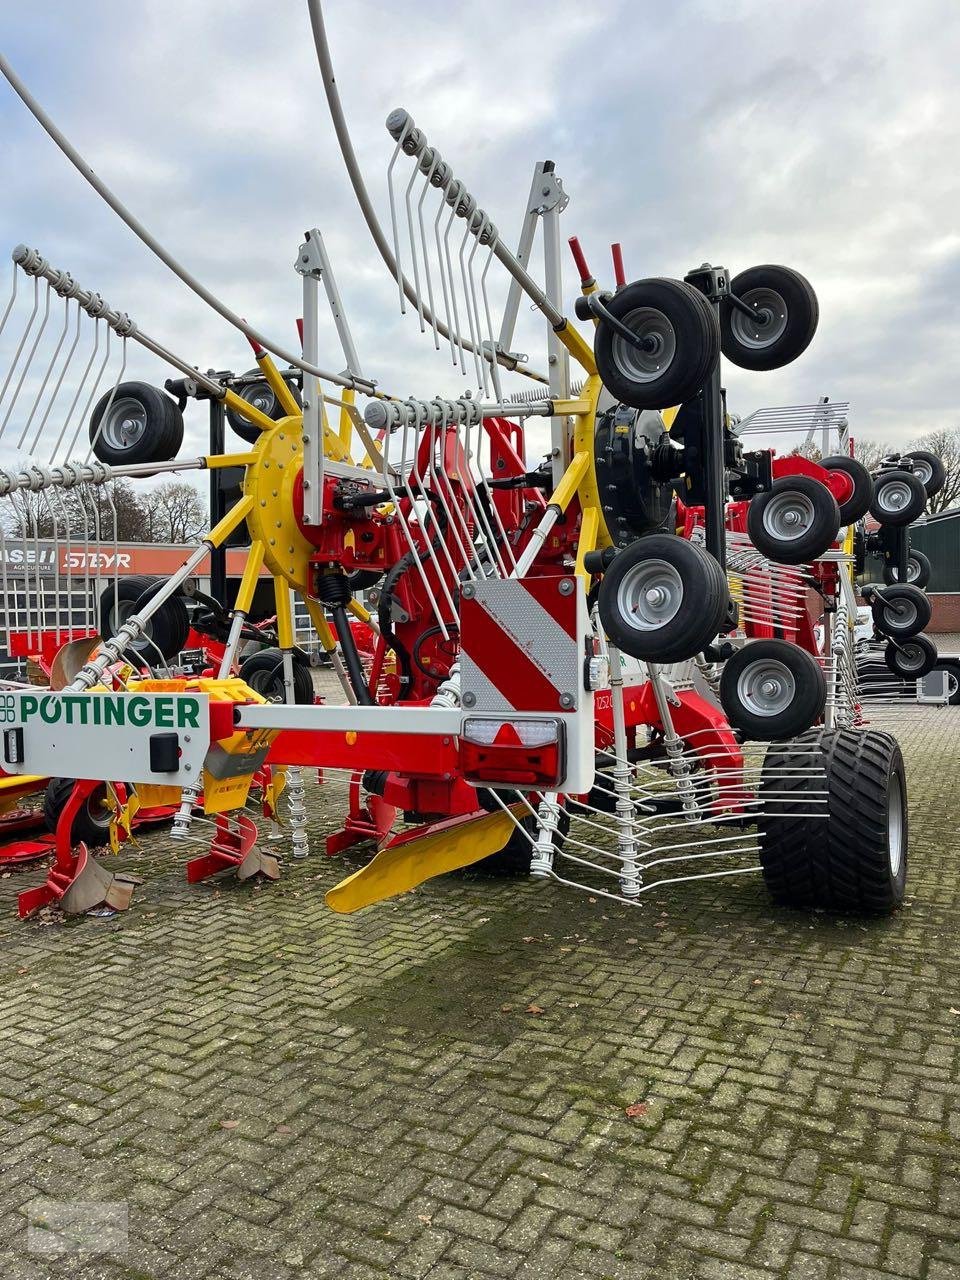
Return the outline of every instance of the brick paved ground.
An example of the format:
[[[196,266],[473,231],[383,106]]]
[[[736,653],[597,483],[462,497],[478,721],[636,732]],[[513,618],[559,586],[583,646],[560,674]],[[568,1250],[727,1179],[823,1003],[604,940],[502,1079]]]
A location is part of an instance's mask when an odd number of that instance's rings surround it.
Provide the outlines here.
[[[631,912],[534,884],[451,878],[351,919],[327,914],[320,892],[343,869],[316,857],[270,889],[185,887],[163,835],[126,860],[149,878],[126,916],[60,925],[15,922],[14,894],[35,872],[2,879],[3,1187],[0,1202],[0,1275],[11,1280],[50,1276],[244,1280],[505,1277],[852,1280],[891,1276],[946,1280],[960,1276],[960,1032],[959,709],[911,711],[903,725],[912,794],[911,904],[895,919],[868,922],[771,910],[759,883],[742,879],[675,888]],[[26,1251],[23,1208],[39,1197],[127,1202],[131,1245],[119,1257],[56,1262]]]

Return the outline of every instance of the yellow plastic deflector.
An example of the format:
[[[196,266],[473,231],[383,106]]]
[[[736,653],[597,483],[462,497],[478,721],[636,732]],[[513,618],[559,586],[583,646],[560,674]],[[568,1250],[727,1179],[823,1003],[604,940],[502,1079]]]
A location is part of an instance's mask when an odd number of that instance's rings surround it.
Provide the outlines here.
[[[497,812],[478,818],[470,816],[455,826],[445,823],[443,829],[382,850],[364,867],[330,889],[325,896],[326,904],[338,913],[349,913],[412,889],[430,878],[467,866],[502,850],[517,826],[509,813]],[[510,811],[519,814],[526,810],[524,805],[514,805]]]

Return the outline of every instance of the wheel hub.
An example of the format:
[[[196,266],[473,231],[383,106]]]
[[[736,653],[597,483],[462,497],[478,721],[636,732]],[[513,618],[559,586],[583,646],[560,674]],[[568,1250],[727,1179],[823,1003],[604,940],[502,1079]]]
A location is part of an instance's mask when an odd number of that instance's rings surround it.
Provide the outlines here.
[[[684,595],[683,583],[677,570],[664,560],[653,559],[636,564],[624,577],[619,586],[617,597],[618,610],[627,623],[638,630],[655,631],[669,623],[677,614],[682,604]]]
[[[774,495],[765,508],[763,514],[763,524],[766,532],[776,539],[793,541],[804,535],[813,523],[815,514],[812,501],[803,494],[795,492]]]
[[[780,339],[786,330],[788,318],[786,303],[778,291],[768,288],[760,288],[746,291],[741,299],[754,313],[750,316],[738,308],[731,314],[731,326],[737,339],[743,346],[757,350],[765,349]]]
[[[878,503],[882,510],[898,513],[908,506],[912,496],[909,486],[900,481],[893,481],[881,486]]]
[[[621,372],[632,380],[642,383],[648,383],[657,380],[674,360],[676,353],[676,333],[667,316],[656,308],[642,307],[629,312],[623,318],[623,322],[635,336],[638,345],[634,345],[619,335],[613,338],[611,352]]]
[[[790,706],[796,695],[796,682],[793,674],[785,664],[774,659],[767,659],[749,664],[742,673],[737,684],[738,699],[747,710],[756,716],[769,717],[780,714]]]

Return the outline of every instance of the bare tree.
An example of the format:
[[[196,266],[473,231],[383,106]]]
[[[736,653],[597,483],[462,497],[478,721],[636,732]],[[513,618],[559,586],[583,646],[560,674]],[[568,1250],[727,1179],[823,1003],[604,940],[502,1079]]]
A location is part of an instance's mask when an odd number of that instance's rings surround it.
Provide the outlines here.
[[[38,492],[20,491],[4,504],[3,529],[6,536],[61,540],[68,537],[74,540],[135,542],[147,540],[145,512],[138,492],[129,481],[121,478],[105,485]]]
[[[950,429],[939,429],[929,433],[911,442],[910,448],[925,450],[938,456],[943,462],[946,472],[946,481],[940,492],[928,499],[927,508],[930,513],[945,511],[960,504],[960,426]]]
[[[209,525],[208,513],[198,491],[189,483],[177,481],[168,481],[144,493],[141,498],[148,540],[153,542],[186,543],[196,541]]]
[[[823,456],[821,450],[813,440],[804,440],[802,443],[794,447],[790,452],[790,456],[799,456],[813,462],[819,462]]]
[[[895,446],[871,438],[854,436],[854,448],[853,455],[869,472],[877,469],[885,456],[895,450]]]

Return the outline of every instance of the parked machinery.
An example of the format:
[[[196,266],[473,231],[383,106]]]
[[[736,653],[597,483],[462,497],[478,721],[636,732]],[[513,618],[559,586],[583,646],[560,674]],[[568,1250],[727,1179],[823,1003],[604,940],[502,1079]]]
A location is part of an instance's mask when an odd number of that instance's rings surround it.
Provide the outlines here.
[[[373,837],[381,851],[326,895],[335,910],[353,910],[441,873],[495,856],[525,863],[532,873],[631,904],[659,883],[761,870],[777,902],[884,911],[902,902],[906,871],[906,797],[900,748],[884,733],[819,726],[765,749],[746,746],[711,699],[668,678],[663,664],[694,661],[738,625],[727,577],[727,488],[746,508],[747,538],[766,539],[790,565],[828,556],[854,485],[841,469],[780,474],[768,451],[745,452],[725,424],[719,352],[751,368],[775,368],[802,353],[817,327],[816,297],[792,269],[699,267],[680,280],[626,281],[616,258],[617,291],[600,293],[582,263],[578,318],[594,325],[592,344],[564,313],[558,221],[567,199],[552,163],[537,164],[517,254],[442,155],[402,109],[386,120],[394,146],[386,180],[392,237],[379,227],[346,135],[317,3],[310,4],[321,70],[360,205],[395,276],[400,301],[472,388],[460,397],[395,398],[363,372],[319,230],[308,232],[295,259],[303,290],[302,354],[289,351],[239,318],[163,250],[73,151],[4,62],[0,66],[35,115],[119,214],[208,304],[252,342],[262,386],[200,372],[33,250],[18,247],[8,317],[29,313],[13,339],[5,414],[28,461],[0,472],[0,494],[18,509],[23,541],[36,536],[38,506],[59,537],[98,544],[114,478],[231,467],[242,471],[237,502],[170,579],[116,606],[105,636],[59,690],[8,688],[1,695],[5,768],[89,776],[67,803],[56,865],[45,886],[21,899],[22,911],[70,892],[92,869],[85,849],[69,849],[71,811],[98,782],[111,782],[118,828],[141,797],[175,802],[174,838],[205,837],[210,851],[194,860],[196,876],[243,864],[256,853],[257,827],[243,807],[263,767],[286,771],[294,852],[306,852],[302,767],[348,776],[352,801],[335,846]],[[251,545],[216,677],[185,678],[165,672],[183,608],[178,596],[202,560],[245,522]],[[243,452],[178,460],[178,407],[171,395],[134,393],[124,378],[127,349],[144,348],[180,373],[173,395],[214,397],[254,438]],[[266,701],[231,675],[261,571],[274,585],[285,703]],[[301,597],[349,701],[346,707],[297,703],[291,599]],[[512,348],[522,298],[547,322],[545,374]],[[323,285],[344,350],[345,374],[319,366],[319,287]],[[121,366],[91,432],[92,456],[69,462],[115,343]],[[62,299],[64,336],[89,322],[95,335],[86,369],[47,322]],[[702,538],[677,536],[675,492],[702,512]],[[550,425],[544,465],[527,469],[526,431],[541,418]],[[369,672],[352,637],[351,616],[378,636]],[[509,281],[499,331],[493,328],[495,258]],[[533,241],[543,224],[544,284],[531,274]],[[380,599],[371,618],[355,592],[376,577]],[[124,655],[139,643],[152,672],[137,671]],[[127,461],[103,461],[104,440]],[[72,494],[91,518],[78,527]]]

